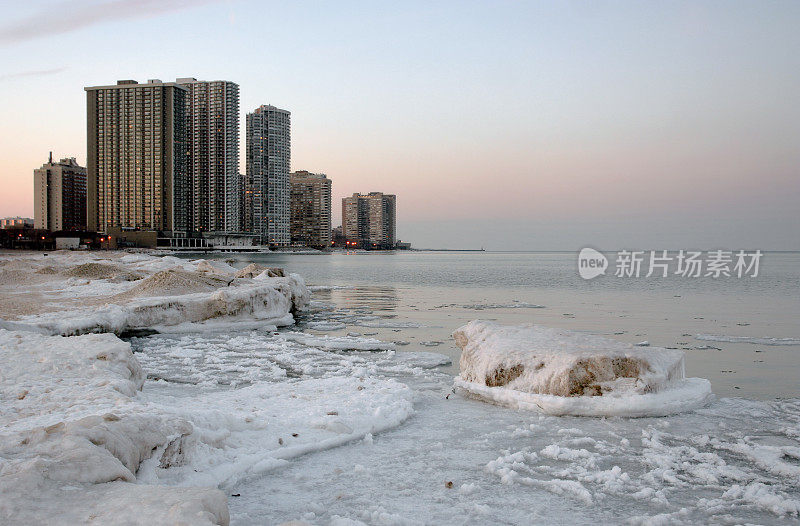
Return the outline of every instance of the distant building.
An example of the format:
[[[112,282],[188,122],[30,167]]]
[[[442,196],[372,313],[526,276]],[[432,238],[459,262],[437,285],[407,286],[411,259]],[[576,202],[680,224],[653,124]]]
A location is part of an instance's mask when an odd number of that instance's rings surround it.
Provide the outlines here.
[[[187,89],[186,113],[187,119],[186,135],[188,156],[187,165],[188,190],[187,201],[189,229],[202,232],[227,233],[240,232],[240,209],[241,193],[239,171],[239,85],[228,81],[199,81],[194,78],[177,78],[176,84]]]
[[[343,234],[342,227],[341,225],[332,229],[332,245],[335,247],[346,247],[346,239]]]
[[[34,170],[34,227],[41,230],[58,231],[66,230],[75,231],[81,231],[86,230],[87,208],[87,173],[86,168],[79,166],[75,158],[64,158],[54,164],[51,153],[48,162],[41,167]]]
[[[396,196],[377,192],[371,192],[365,195],[356,193],[342,200],[342,226],[343,234],[348,243],[367,249],[393,249],[395,244],[396,222]]]
[[[15,217],[8,217],[0,219],[0,229],[23,228],[34,228],[35,223],[34,219],[17,216]]]
[[[114,227],[159,231],[168,236],[186,232],[189,227],[187,147],[187,88],[175,83],[163,83],[158,80],[150,80],[144,85],[132,80],[121,80],[116,85],[87,87],[87,207],[88,229],[105,232]]]
[[[290,243],[290,112],[270,105],[262,105],[253,112],[246,115],[246,179],[244,187],[245,217],[245,229],[261,236],[261,243],[274,247],[287,247]]]
[[[248,186],[247,182],[247,178],[245,174],[239,173],[238,175],[239,193],[238,197],[239,215],[238,219],[239,231],[243,233],[253,234],[252,225],[252,194],[253,190],[252,185]],[[247,225],[249,220],[250,226]]]
[[[298,171],[290,173],[291,195],[290,207],[291,211],[291,243],[317,248],[326,248],[331,246],[331,180],[327,178],[325,174],[317,174],[306,171]]]

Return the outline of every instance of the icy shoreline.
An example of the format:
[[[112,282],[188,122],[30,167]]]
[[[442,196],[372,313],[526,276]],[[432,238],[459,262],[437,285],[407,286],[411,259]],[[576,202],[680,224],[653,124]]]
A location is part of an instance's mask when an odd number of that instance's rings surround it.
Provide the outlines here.
[[[54,524],[95,522],[226,524],[276,524],[294,520],[310,525],[477,524],[498,520],[505,524],[552,523],[553,516],[574,522],[619,523],[793,523],[800,512],[799,454],[800,416],[797,400],[765,402],[725,398],[689,412],[687,394],[669,390],[683,383],[682,361],[671,353],[641,381],[578,382],[575,387],[598,395],[569,397],[596,404],[589,413],[603,415],[597,404],[614,402],[614,394],[629,391],[627,410],[654,397],[676,392],[676,414],[665,418],[647,418],[660,413],[645,406],[641,419],[550,416],[530,405],[530,396],[546,396],[500,386],[468,386],[488,390],[478,401],[452,393],[453,374],[437,367],[458,359],[445,334],[430,332],[430,319],[408,313],[429,306],[416,300],[356,303],[352,294],[326,295],[324,286],[304,311],[294,314],[285,293],[270,298],[282,305],[262,317],[248,307],[197,321],[182,321],[180,308],[161,318],[158,334],[127,334],[124,343],[111,333],[58,337],[60,316],[66,328],[77,327],[64,311],[97,312],[111,299],[120,307],[177,300],[190,310],[214,295],[234,288],[251,289],[289,281],[250,267],[237,271],[224,262],[191,261],[121,253],[84,254],[0,256],[0,302],[11,309],[0,338],[0,394],[0,522]],[[508,399],[486,404],[496,392],[524,393],[518,404]],[[325,335],[313,322],[339,322],[340,331]],[[274,331],[286,304],[285,322],[298,321],[296,329]],[[646,356],[658,348],[633,348],[631,356]],[[502,364],[473,371],[478,379]],[[428,352],[427,343],[440,343],[441,354]],[[365,322],[393,327],[358,329]],[[511,376],[491,373],[493,383]],[[114,328],[110,321],[89,330]],[[504,298],[493,298],[491,304],[506,305]],[[480,300],[466,297],[459,305]]]
[[[406,386],[396,381],[359,377],[296,380],[277,384],[261,383],[234,390],[214,391],[194,396],[194,404],[142,392],[146,376],[130,345],[113,335],[137,328],[155,328],[169,332],[194,332],[234,325],[269,329],[294,323],[293,314],[307,303],[310,296],[301,277],[251,265],[238,271],[225,263],[116,253],[103,254],[57,253],[28,255],[24,258],[0,257],[0,276],[5,304],[17,301],[25,312],[11,321],[0,320],[0,388],[4,402],[0,414],[0,517],[4,522],[54,524],[128,520],[135,523],[228,524],[227,497],[220,489],[283,464],[289,459],[359,440],[400,424],[412,413],[411,394]]]
[[[131,329],[154,328],[190,323],[200,323],[220,318],[247,318],[261,323],[282,326],[294,324],[292,313],[301,308],[309,301],[310,295],[301,276],[294,274],[284,277],[282,273],[253,265],[238,272],[225,262],[200,260],[188,261],[169,256],[162,257],[114,252],[105,254],[58,252],[46,256],[38,254],[22,258],[0,257],[0,284],[4,288],[3,311],[16,312],[10,306],[15,305],[19,315],[0,321],[0,327],[65,335],[77,335],[95,332],[112,332],[118,334]]]

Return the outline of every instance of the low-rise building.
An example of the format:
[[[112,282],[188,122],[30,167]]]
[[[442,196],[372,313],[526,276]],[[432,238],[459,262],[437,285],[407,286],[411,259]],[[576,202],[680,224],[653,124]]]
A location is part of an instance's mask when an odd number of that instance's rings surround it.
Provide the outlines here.
[[[19,229],[28,228],[34,228],[34,219],[17,216],[15,217],[8,217],[0,219],[0,228],[4,229],[21,228]]]

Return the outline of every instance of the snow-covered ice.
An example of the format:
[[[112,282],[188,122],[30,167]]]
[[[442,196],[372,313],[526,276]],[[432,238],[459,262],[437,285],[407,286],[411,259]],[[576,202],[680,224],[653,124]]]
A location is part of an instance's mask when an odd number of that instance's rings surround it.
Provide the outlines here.
[[[143,398],[166,412],[173,412],[192,422],[194,433],[184,441],[184,448],[189,447],[182,465],[162,467],[164,462],[146,461],[139,473],[139,479],[148,483],[190,486],[218,486],[231,487],[243,477],[250,477],[284,465],[286,461],[306,454],[342,445],[397,426],[412,413],[411,392],[405,385],[395,381],[360,377],[331,377],[275,383],[260,382],[240,389],[199,393],[191,397],[143,393]],[[164,444],[161,449],[168,449],[170,445]]]
[[[153,455],[155,449],[192,433],[192,425],[177,416],[150,412],[135,400],[137,390],[143,386],[144,375],[128,344],[109,334],[72,337],[49,336],[26,332],[0,330],[0,392],[3,402],[0,412],[0,496],[0,520],[10,524],[45,524],[84,523],[96,518],[100,520],[118,520],[134,511],[141,514],[135,521],[176,522],[203,524],[226,524],[229,518],[224,493],[208,488],[191,488],[174,494],[171,488],[136,486],[136,473],[142,463]]]
[[[475,320],[457,329],[453,334],[457,344],[462,350],[460,361],[461,374],[455,381],[456,386],[473,396],[517,408],[538,410],[546,413],[592,416],[643,416],[666,415],[699,407],[709,402],[712,396],[709,382],[703,379],[685,378],[683,351],[636,346],[593,335],[538,326],[504,326],[491,322]]]
[[[386,375],[420,374],[434,363],[442,363],[442,356],[424,355],[417,360],[397,360],[393,350],[340,354],[308,346],[320,338],[298,342],[267,330],[233,338],[228,335],[166,335],[133,341],[148,341],[147,353],[131,353],[131,346],[110,333],[66,337],[0,329],[2,398],[12,403],[3,405],[0,477],[0,514],[10,522],[62,522],[52,511],[60,506],[69,506],[71,521],[81,524],[94,515],[108,518],[142,505],[142,515],[132,522],[183,522],[189,524],[226,524],[228,515],[225,496],[214,488],[225,488],[287,464],[291,459],[370,437],[402,423],[413,412],[410,388]],[[356,348],[375,346],[369,339],[351,342]],[[40,497],[32,500],[23,497],[33,490]],[[117,481],[128,483],[130,490],[120,489]],[[143,392],[145,373],[152,378]],[[144,359],[144,370],[135,356]]]
[[[12,315],[11,321],[42,328],[53,334],[72,335],[94,332],[122,332],[131,329],[173,325],[232,317],[247,318],[277,325],[293,324],[290,314],[305,305],[310,297],[302,278],[295,274],[282,278],[272,269],[265,269],[251,278],[255,268],[237,278],[236,269],[224,262],[200,260],[188,261],[169,256],[163,257],[135,254],[108,253],[104,259],[94,253],[55,252],[48,256],[36,255],[16,259],[0,257],[0,279],[4,292],[0,307]]]

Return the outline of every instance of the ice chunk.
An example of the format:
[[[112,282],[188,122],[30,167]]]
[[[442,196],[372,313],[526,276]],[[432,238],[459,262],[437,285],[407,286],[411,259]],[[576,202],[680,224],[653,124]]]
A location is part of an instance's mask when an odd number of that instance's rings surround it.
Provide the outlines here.
[[[299,343],[303,345],[328,350],[351,350],[378,351],[393,350],[396,348],[395,344],[371,338],[363,338],[356,336],[336,337],[326,336],[316,336],[304,333],[292,332],[280,334],[281,338]]]
[[[521,408],[535,409],[552,414],[638,416],[670,414],[698,407],[711,400],[710,382],[703,379],[684,379],[684,352],[654,347],[643,348],[592,335],[538,326],[503,326],[490,322],[477,320],[461,327],[452,334],[462,351],[460,362],[461,374],[456,380],[456,386],[475,396],[494,402]]]
[[[345,323],[330,321],[311,321],[306,324],[306,328],[321,332],[326,331],[335,331],[345,329],[346,327]]]
[[[193,265],[195,271],[215,275],[228,276],[236,272],[235,268],[223,261],[215,260],[208,260],[200,259],[189,262],[188,265]]]

